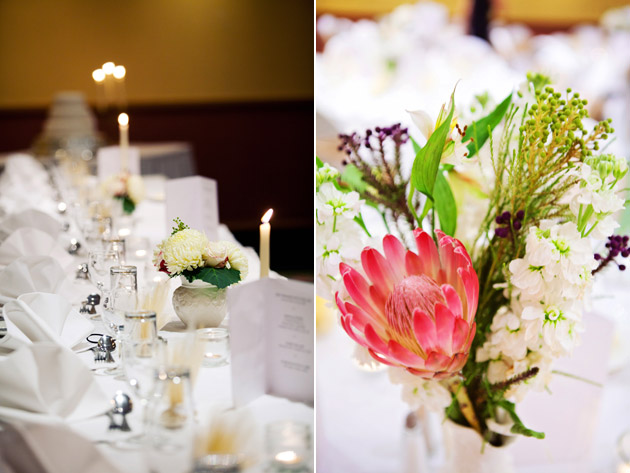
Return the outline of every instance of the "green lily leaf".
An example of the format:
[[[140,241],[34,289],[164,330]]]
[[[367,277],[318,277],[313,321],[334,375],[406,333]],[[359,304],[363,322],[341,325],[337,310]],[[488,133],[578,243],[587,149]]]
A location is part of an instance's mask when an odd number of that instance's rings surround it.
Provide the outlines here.
[[[203,267],[205,268],[200,268],[190,271],[185,271],[182,273],[190,283],[197,279],[198,279],[213,285],[220,289],[225,288],[232,284],[236,283],[240,281],[240,271],[233,268],[221,268]]]
[[[511,102],[512,94],[509,94],[489,115],[474,122],[468,127],[462,141],[473,139],[467,146],[468,152],[468,158],[473,157],[483,146],[489,137],[491,132],[502,120]]]
[[[434,204],[439,219],[441,231],[451,236],[454,236],[456,230],[457,218],[457,206],[451,189],[449,183],[444,175],[442,170],[440,170],[437,175],[434,190],[434,195],[435,199]]]
[[[340,175],[340,180],[344,182],[350,186],[354,190],[361,193],[367,189],[368,185],[363,179],[363,174],[354,164],[349,164],[345,166],[343,173]]]
[[[316,165],[317,169],[318,169],[322,168],[324,164],[322,160],[318,157],[316,155]]]
[[[450,102],[450,111],[447,117],[431,135],[425,145],[417,153],[413,165],[411,176],[411,181],[414,188],[433,200],[433,191],[442,154],[444,150],[446,139],[450,130],[451,123],[454,112],[454,91]]]

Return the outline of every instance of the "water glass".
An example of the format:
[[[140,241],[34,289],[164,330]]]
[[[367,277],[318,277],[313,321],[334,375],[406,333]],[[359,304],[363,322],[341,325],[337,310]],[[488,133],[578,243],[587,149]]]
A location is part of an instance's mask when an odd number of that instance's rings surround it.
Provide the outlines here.
[[[125,337],[122,344],[122,362],[124,374],[135,393],[145,403],[154,392],[156,384],[156,373],[160,366],[164,365],[165,357],[165,351],[164,342],[158,338],[143,340],[132,340]]]
[[[119,255],[119,260],[121,264],[125,264],[126,260],[126,244],[125,239],[117,238],[105,238],[102,240],[103,244],[103,249],[107,251],[116,251]]]
[[[125,324],[125,313],[135,311],[138,304],[137,275],[137,268],[134,266],[112,266],[110,269],[110,289],[103,311],[103,319],[112,336],[117,336],[121,329]]]
[[[125,340],[136,342],[142,342],[157,340],[157,321],[156,312],[147,310],[135,310],[125,312]]]
[[[205,328],[196,330],[197,340],[203,345],[203,358],[202,365],[206,367],[216,367],[228,365],[230,352],[229,345],[229,333],[227,329],[223,328]]]

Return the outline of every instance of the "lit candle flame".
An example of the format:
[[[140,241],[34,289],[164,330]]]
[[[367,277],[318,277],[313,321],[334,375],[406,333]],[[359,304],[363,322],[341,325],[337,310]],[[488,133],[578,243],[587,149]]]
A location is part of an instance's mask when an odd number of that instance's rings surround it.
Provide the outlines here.
[[[293,451],[283,451],[275,454],[275,461],[285,464],[296,464],[300,462],[301,458]]]
[[[113,74],[116,79],[120,79],[124,78],[126,74],[126,70],[124,66],[120,65],[116,65],[113,71]]]
[[[118,122],[120,126],[128,126],[129,122],[129,118],[128,114],[124,113],[120,113],[118,117]]]
[[[93,71],[92,76],[95,82],[100,83],[104,81],[105,79],[105,72],[101,69],[97,69]]]
[[[102,69],[106,75],[111,75],[113,74],[115,69],[115,64],[111,61],[104,64],[103,63]]]
[[[273,213],[273,209],[269,209],[263,216],[261,219],[261,222],[264,223],[268,223]]]

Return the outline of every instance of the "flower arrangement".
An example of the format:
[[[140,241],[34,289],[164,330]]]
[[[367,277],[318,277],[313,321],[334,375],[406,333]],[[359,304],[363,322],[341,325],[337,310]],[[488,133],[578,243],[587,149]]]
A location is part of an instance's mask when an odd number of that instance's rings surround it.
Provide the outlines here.
[[[141,176],[123,172],[123,173],[111,175],[102,182],[101,188],[104,195],[121,201],[124,214],[129,215],[133,213],[136,207],[145,197],[145,187]]]
[[[154,251],[153,263],[158,270],[167,274],[171,277],[181,276],[191,283],[197,279],[222,289],[239,282],[247,278],[248,266],[247,257],[236,243],[225,241],[210,242],[204,233],[191,229],[176,217],[174,227],[170,236],[161,242]]]
[[[527,75],[527,81],[495,107],[467,124],[455,113],[454,92],[433,125],[425,112],[411,112],[411,118],[425,134],[426,142],[421,147],[400,124],[341,136],[339,150],[346,152],[343,173],[317,159],[316,196],[318,295],[334,301],[341,313],[341,326],[358,345],[357,357],[389,366],[391,382],[403,385],[403,398],[413,409],[423,405],[443,412],[450,420],[477,431],[485,441],[501,446],[505,432],[543,438],[544,434],[525,427],[517,415],[516,405],[530,389],[543,390],[551,378],[554,358],[571,354],[583,331],[582,314],[594,275],[609,265],[625,266],[616,260],[629,256],[628,236],[612,235],[618,225],[613,215],[624,207],[620,185],[628,170],[626,160],[599,150],[613,131],[610,120],[588,124],[587,102],[571,90],[556,92],[543,75]],[[404,174],[403,152],[411,145],[415,155],[410,173]],[[607,254],[593,251],[592,243],[606,239]]]

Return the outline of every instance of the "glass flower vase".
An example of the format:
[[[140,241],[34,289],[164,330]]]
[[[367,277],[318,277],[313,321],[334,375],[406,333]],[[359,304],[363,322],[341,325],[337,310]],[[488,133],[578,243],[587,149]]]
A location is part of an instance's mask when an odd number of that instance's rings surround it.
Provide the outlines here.
[[[443,430],[445,453],[445,460],[444,465],[440,473],[515,473],[511,454],[508,445],[497,447],[483,441],[482,437],[473,429],[459,425],[450,420],[446,420],[443,425]]]
[[[213,285],[200,280],[195,280],[191,283],[182,276],[182,285],[174,291],[172,301],[174,310],[177,315],[188,328],[213,328],[218,327],[224,319],[227,313],[227,291],[225,288],[221,289]]]

